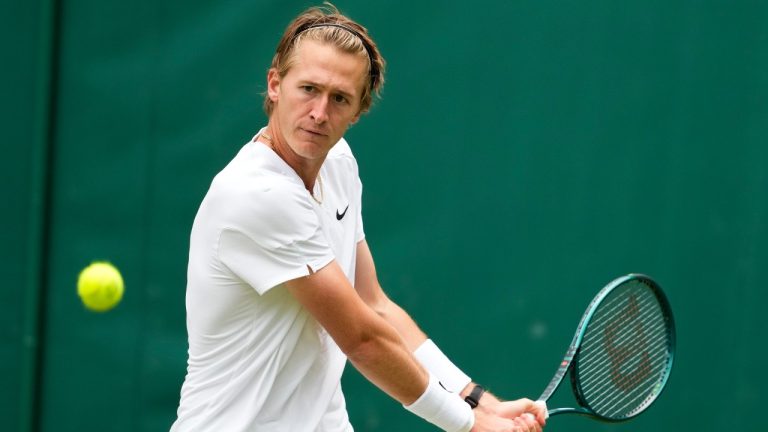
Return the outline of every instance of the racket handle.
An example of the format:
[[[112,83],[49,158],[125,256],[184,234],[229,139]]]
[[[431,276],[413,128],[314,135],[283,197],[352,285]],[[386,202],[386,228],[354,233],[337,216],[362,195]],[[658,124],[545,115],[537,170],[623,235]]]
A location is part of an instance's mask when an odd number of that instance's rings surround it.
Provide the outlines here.
[[[539,405],[543,409],[546,414],[545,415],[545,419],[548,419],[550,415],[550,413],[547,407],[546,402],[547,401],[542,400],[538,400],[533,403],[537,405]]]

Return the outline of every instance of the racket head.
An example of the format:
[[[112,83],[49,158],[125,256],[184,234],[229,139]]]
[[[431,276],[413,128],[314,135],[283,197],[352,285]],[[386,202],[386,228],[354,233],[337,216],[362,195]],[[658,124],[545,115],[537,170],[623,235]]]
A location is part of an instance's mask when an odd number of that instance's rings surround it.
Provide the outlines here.
[[[631,274],[616,279],[602,289],[591,303],[583,318],[574,341],[578,349],[574,357],[570,376],[573,390],[578,402],[585,409],[576,411],[610,422],[626,421],[640,414],[652,404],[662,392],[669,377],[674,359],[675,343],[675,325],[670,305],[659,285],[650,277],[640,274]]]

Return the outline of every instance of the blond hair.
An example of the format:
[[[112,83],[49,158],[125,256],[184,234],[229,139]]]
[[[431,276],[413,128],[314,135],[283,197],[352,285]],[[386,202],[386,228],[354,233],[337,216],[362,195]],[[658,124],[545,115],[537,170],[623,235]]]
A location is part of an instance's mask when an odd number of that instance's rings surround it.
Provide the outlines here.
[[[323,7],[313,7],[306,10],[292,21],[287,27],[278,45],[270,67],[276,69],[279,76],[284,77],[292,67],[296,48],[302,40],[312,40],[330,44],[343,52],[363,56],[368,59],[367,77],[360,102],[360,113],[367,112],[372,104],[374,95],[380,97],[382,87],[384,83],[385,62],[376,44],[370,36],[366,28],[340,13],[338,9],[327,1]],[[274,108],[274,102],[265,94],[264,107],[265,113],[270,116]]]

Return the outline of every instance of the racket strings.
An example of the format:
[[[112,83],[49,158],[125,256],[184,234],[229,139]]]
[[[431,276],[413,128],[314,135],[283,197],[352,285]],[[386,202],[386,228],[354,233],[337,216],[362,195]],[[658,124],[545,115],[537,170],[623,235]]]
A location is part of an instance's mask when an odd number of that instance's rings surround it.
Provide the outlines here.
[[[583,341],[581,355],[583,358],[592,354],[599,354],[599,352],[591,351],[594,348],[599,348],[603,338],[600,329],[602,323],[597,322],[590,325],[590,331],[585,337]],[[664,338],[654,338],[653,336],[659,334],[663,334],[667,331],[663,321],[647,319],[650,316],[658,312],[654,310],[646,308],[647,304],[641,304],[644,310],[643,314],[639,316],[639,321],[652,323],[650,329],[647,325],[643,327],[644,332],[651,334],[651,339],[655,339],[657,343],[664,344]],[[627,340],[632,341],[628,344],[623,344],[624,347],[636,349],[629,349],[626,351],[637,351],[638,347],[645,346],[645,340],[638,338],[632,338],[628,337],[636,334],[633,327],[629,325],[624,325],[620,331],[614,335],[614,339],[619,340]],[[584,384],[598,377],[592,373],[595,369],[604,369],[604,364],[594,360],[589,363],[589,368],[582,369],[586,378],[581,384]],[[610,356],[602,356],[606,360],[610,360]]]
[[[632,411],[635,407],[631,405],[642,403],[639,393],[646,393],[660,377],[656,365],[665,359],[665,354],[658,352],[654,354],[645,355],[642,359],[622,366],[622,371],[612,371],[611,376],[601,382],[597,381],[596,387],[594,380],[582,384],[582,391],[590,401],[590,405],[595,409],[609,413],[613,416]],[[605,369],[611,369],[617,366],[605,364]],[[614,385],[607,384],[609,378]],[[659,348],[664,344],[657,344]],[[619,375],[618,380],[614,375]]]
[[[613,417],[620,417],[629,416],[646,403],[648,398],[655,394],[651,391],[660,378],[660,373],[647,373],[641,380],[637,380],[632,383],[635,386],[626,392],[618,392],[608,386],[603,387],[600,391],[590,396],[590,399],[598,402],[592,403],[593,408],[602,415]],[[666,355],[662,353],[656,353],[651,360],[655,362],[660,361],[665,365]],[[652,367],[647,368],[652,370]]]
[[[578,362],[585,367],[577,369],[580,392],[588,405],[600,415],[612,418],[626,417],[647,405],[655,398],[656,390],[663,377],[669,358],[668,346],[670,342],[664,314],[654,293],[643,282],[635,282],[614,291],[596,310],[583,339]]]
[[[605,381],[607,374],[611,373],[610,367],[611,359],[607,356],[601,356],[597,359],[591,359],[588,355],[584,355],[583,360],[589,366],[579,370],[582,379],[580,382],[583,388],[588,388],[593,385]],[[666,341],[662,338],[657,338],[651,345],[647,345],[637,342],[633,342],[632,344],[628,344],[628,348],[635,348],[635,350],[642,348],[647,348],[649,352],[653,352],[652,356],[665,357]],[[653,330],[657,330],[664,331],[664,326],[657,324]],[[633,364],[623,365],[622,369],[631,370]],[[620,388],[627,386],[621,385]]]
[[[594,366],[589,370],[585,370],[585,377],[595,377],[592,370],[603,370],[602,376],[598,375],[596,378],[605,378],[605,371],[610,371],[610,378],[617,387],[623,390],[628,391],[644,381],[650,374],[650,367],[652,363],[651,353],[665,347],[664,338],[659,338],[659,332],[664,330],[663,322],[657,320],[655,325],[646,324],[639,327],[641,332],[646,333],[643,337],[638,337],[637,325],[625,322],[620,332],[613,329],[609,332],[603,327],[603,334],[611,335],[609,343],[614,347],[606,349],[615,351],[612,356],[602,356],[602,362],[595,365],[602,368],[598,369]],[[647,309],[649,305],[644,302],[639,305],[646,312],[635,319],[642,323],[648,323],[648,317],[652,317],[654,311]],[[592,347],[601,348],[600,345],[592,345],[594,338],[590,338],[587,344],[588,349]],[[584,379],[584,386],[589,387],[595,379],[588,380]],[[609,368],[605,367],[605,362],[616,363]],[[620,349],[615,346],[624,340],[633,342],[620,344]],[[596,351],[591,351],[600,354],[600,350]],[[631,339],[627,336],[636,336]],[[631,355],[641,353],[641,355]]]
[[[585,374],[589,375],[594,370],[603,371],[596,379],[586,380],[582,387],[586,394],[592,393],[589,398],[598,410],[609,411],[610,415],[620,415],[626,412],[631,412],[636,404],[641,404],[647,399],[645,395],[658,378],[659,374],[652,371],[657,369],[655,364],[660,364],[663,370],[666,355],[663,351],[666,345],[663,338],[659,339],[655,334],[659,329],[663,330],[663,326],[645,326],[645,330],[652,338],[656,337],[656,342],[647,346],[643,346],[643,341],[622,345],[622,354],[618,359],[619,365],[613,364],[617,359],[603,356],[601,364],[604,369],[585,370]],[[628,326],[623,332],[612,337],[612,342],[621,341],[625,334],[631,334],[632,326]],[[607,385],[593,388],[596,383],[600,384],[600,378],[607,383],[609,378],[615,386]],[[643,354],[630,356],[631,353],[637,353],[644,349]],[[629,361],[625,361],[625,357],[629,357]],[[610,375],[606,375],[606,371],[610,371]],[[617,392],[616,388],[622,391]]]
[[[649,390],[658,379],[660,374],[652,372],[653,367],[652,363],[662,359],[662,355],[649,356],[645,355],[644,362],[634,365],[635,368],[631,375],[624,376],[620,382],[613,378],[614,385],[604,385],[593,388],[584,387],[585,399],[589,399],[589,404],[596,410],[601,411],[603,415],[614,417],[626,416],[643,403]],[[620,372],[612,372],[616,374]]]

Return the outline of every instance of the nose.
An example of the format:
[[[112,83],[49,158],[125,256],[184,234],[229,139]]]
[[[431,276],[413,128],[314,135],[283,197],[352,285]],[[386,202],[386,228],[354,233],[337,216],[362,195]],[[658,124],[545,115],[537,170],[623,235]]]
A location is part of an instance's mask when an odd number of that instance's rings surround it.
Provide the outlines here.
[[[329,97],[319,97],[314,100],[312,108],[310,114],[311,119],[317,124],[321,124],[328,120],[328,115]]]

